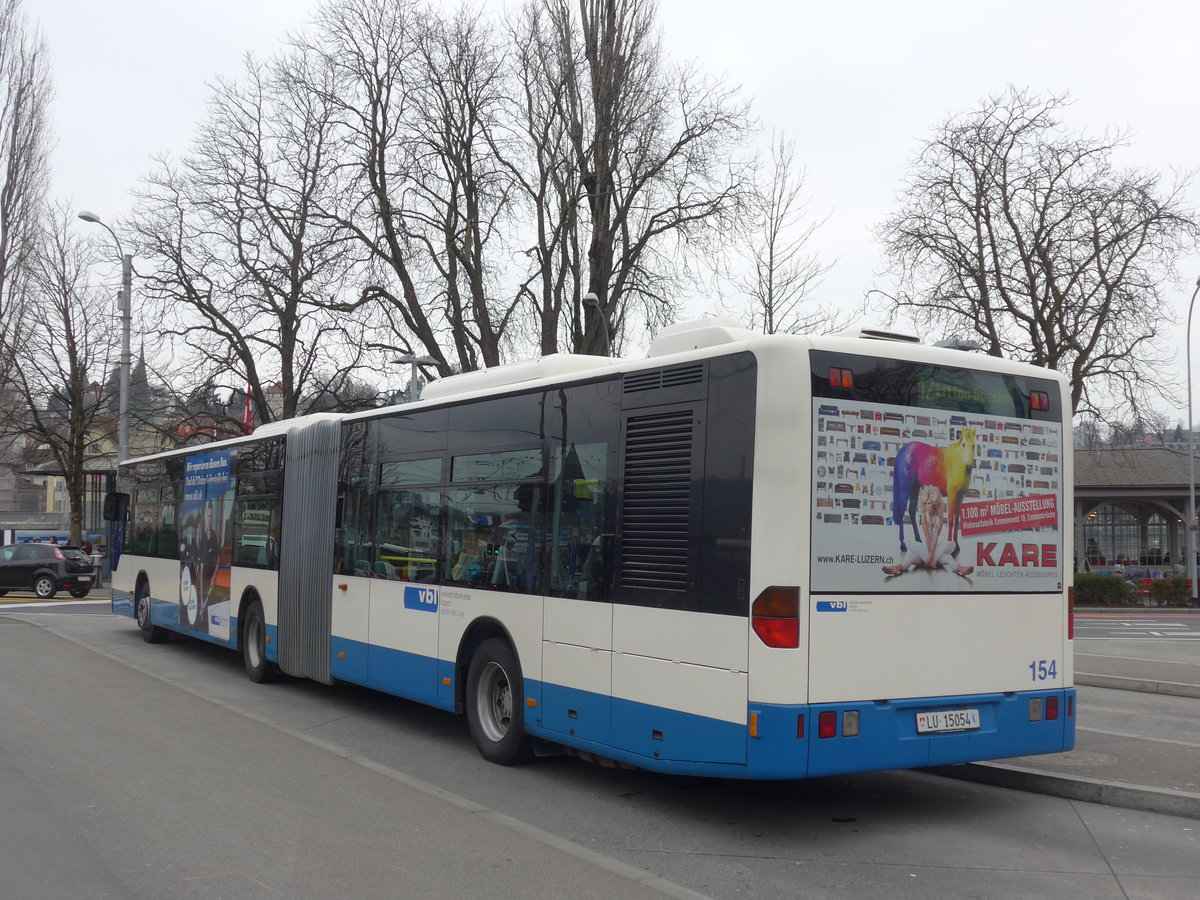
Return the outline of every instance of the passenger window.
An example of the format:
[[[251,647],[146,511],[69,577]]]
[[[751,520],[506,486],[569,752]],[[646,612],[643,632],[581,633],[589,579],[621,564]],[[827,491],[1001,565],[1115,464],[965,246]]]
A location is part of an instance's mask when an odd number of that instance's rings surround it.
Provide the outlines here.
[[[447,505],[448,570],[444,578],[445,583],[485,587],[523,593],[542,593],[545,524],[545,488],[542,484],[526,483],[518,485],[497,485],[450,492]]]
[[[550,534],[550,592],[556,595],[589,600],[610,600],[613,540],[607,512],[613,501],[611,484],[608,478],[609,448],[606,442],[578,445],[572,444],[555,459],[552,475],[555,499]]]
[[[372,575],[381,579],[420,582],[434,582],[439,568],[438,541],[438,524],[441,505],[441,492],[428,490],[389,490],[379,492],[377,503],[375,553]]]

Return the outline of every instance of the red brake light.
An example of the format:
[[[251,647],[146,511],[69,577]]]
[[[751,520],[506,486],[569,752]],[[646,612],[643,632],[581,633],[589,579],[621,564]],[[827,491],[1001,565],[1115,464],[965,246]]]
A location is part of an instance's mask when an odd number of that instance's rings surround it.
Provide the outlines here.
[[[837,713],[834,711],[823,711],[819,713],[818,724],[818,734],[819,738],[831,738],[836,736],[837,730]]]
[[[830,387],[837,389],[853,389],[853,374],[852,370],[831,367],[829,371],[829,381]]]
[[[53,551],[56,558],[61,560],[66,558],[58,547],[52,547]]]
[[[798,620],[759,618],[753,620],[754,631],[766,646],[777,648],[797,648],[799,644],[799,637]]]
[[[752,627],[755,633],[766,646],[777,648],[799,648],[799,624],[798,619],[799,589],[795,587],[771,586],[762,591],[752,604]]]
[[[1045,710],[1045,720],[1057,720],[1059,711],[1059,698],[1055,696],[1046,697]]]

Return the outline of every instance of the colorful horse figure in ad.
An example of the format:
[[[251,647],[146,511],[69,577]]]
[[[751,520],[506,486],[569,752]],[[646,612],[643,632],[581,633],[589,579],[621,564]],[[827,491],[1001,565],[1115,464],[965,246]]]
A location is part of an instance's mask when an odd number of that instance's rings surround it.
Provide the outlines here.
[[[907,551],[904,532],[904,515],[906,508],[913,527],[915,539],[921,543],[922,538],[916,526],[919,490],[924,485],[936,486],[946,497],[948,502],[949,538],[957,546],[960,504],[969,484],[975,460],[975,429],[963,428],[957,441],[944,449],[918,441],[910,441],[901,447],[896,457],[893,474],[893,517],[899,527],[901,551]]]

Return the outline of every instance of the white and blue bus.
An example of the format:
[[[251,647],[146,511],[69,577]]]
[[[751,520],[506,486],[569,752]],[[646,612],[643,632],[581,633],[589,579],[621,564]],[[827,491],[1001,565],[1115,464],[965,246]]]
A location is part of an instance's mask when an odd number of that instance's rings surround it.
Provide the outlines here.
[[[146,641],[160,642],[172,631],[240,650],[251,679],[264,682],[280,671],[326,683],[347,681],[465,715],[483,756],[504,765],[553,749],[663,772],[757,779],[786,779],[1063,751],[1075,743],[1070,597],[1072,468],[1069,393],[1061,375],[1028,365],[884,336],[764,336],[712,319],[665,329],[641,361],[561,355],[454,376],[429,384],[418,402],[357,414],[324,414],[269,424],[242,438],[126,461],[121,467],[123,493],[107,504],[123,535],[114,583],[113,610],[135,617]]]

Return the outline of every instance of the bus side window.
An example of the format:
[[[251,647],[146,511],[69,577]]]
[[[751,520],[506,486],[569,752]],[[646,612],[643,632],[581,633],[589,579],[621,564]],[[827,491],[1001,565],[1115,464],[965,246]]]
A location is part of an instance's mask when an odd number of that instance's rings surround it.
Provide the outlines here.
[[[551,593],[576,599],[607,600],[611,598],[612,553],[613,536],[605,516],[612,501],[607,473],[608,459],[608,443],[571,444],[555,463],[553,520],[551,526],[550,553]]]

